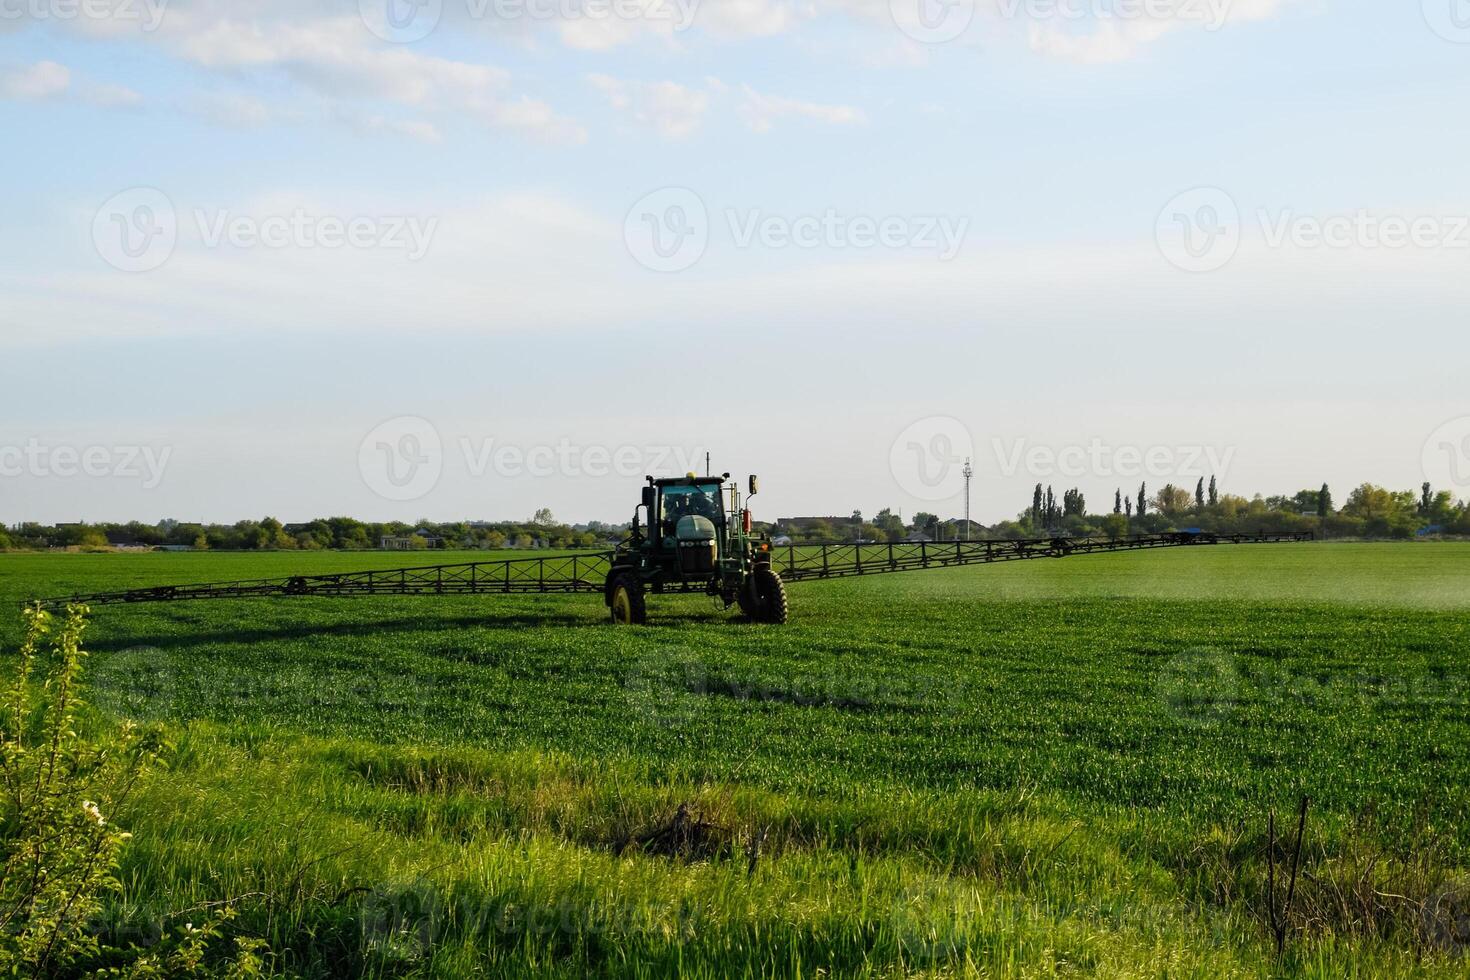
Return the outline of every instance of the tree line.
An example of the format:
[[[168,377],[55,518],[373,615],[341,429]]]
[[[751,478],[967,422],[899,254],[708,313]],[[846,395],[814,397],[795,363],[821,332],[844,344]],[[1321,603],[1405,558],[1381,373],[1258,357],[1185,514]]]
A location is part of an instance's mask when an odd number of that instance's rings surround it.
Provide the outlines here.
[[[1151,494],[1146,481],[1134,492],[1116,488],[1111,513],[1101,515],[1087,514],[1080,490],[1065,491],[1058,506],[1052,487],[1035,486],[1031,505],[1008,526],[1034,534],[1097,535],[1117,537],[1192,528],[1221,533],[1253,533],[1259,531],[1314,531],[1337,537],[1410,538],[1422,532],[1440,535],[1470,535],[1470,501],[1456,501],[1450,491],[1435,491],[1427,481],[1416,491],[1394,491],[1366,482],[1351,490],[1341,507],[1336,506],[1329,484],[1288,495],[1246,497],[1220,493],[1215,476],[1199,479],[1193,489],[1168,482]]]
[[[1013,520],[969,527],[922,510],[906,522],[890,507],[867,519],[857,510],[850,519],[810,520],[795,528],[778,528],[799,544],[865,541],[947,540],[963,536],[1009,539],[1050,536],[1103,536],[1112,538],[1192,528],[1221,533],[1312,531],[1331,537],[1409,538],[1421,533],[1470,537],[1470,503],[1425,483],[1416,491],[1393,491],[1367,482],[1351,490],[1339,508],[1328,484],[1286,495],[1244,497],[1220,492],[1214,477],[1200,478],[1193,489],[1168,483],[1151,492],[1145,481],[1135,490],[1117,487],[1109,514],[1089,513],[1083,491],[1070,487],[1057,496],[1054,487],[1036,484],[1029,506]],[[593,522],[573,527],[559,521],[545,508],[523,522],[364,522],[345,516],[287,525],[272,517],[225,524],[169,521],[46,525],[30,522],[0,528],[0,550],[37,550],[54,548],[175,547],[203,550],[366,550],[380,548],[386,537],[411,550],[460,549],[606,548],[625,535],[628,526]]]
[[[20,549],[138,547],[175,547],[199,550],[363,550],[380,548],[385,538],[396,539],[395,544],[413,550],[452,549],[580,548],[603,547],[623,534],[623,527],[595,522],[573,527],[557,521],[548,509],[541,509],[531,520],[522,522],[364,522],[348,517],[323,518],[300,524],[287,525],[273,517],[227,524],[162,521],[152,524],[140,522],[43,525],[31,521],[0,529],[0,549]]]

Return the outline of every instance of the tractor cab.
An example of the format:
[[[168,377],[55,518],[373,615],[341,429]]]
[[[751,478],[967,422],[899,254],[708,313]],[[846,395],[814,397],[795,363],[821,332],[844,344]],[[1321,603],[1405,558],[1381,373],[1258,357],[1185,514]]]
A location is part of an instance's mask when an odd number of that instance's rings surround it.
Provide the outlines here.
[[[722,477],[687,478],[656,480],[651,486],[655,492],[653,506],[648,517],[649,536],[654,549],[675,559],[678,571],[686,574],[713,573],[721,556],[726,523]]]
[[[770,565],[770,542],[753,534],[749,510],[743,506],[739,485],[730,482],[730,474],[699,476],[692,473],[678,478],[648,478],[627,539],[616,551],[607,586],[606,600],[617,622],[641,622],[644,592],[701,592],[721,598],[727,607],[737,603],[755,618],[773,622],[785,622],[785,595]],[[758,481],[751,476],[747,492],[752,496],[758,491]]]

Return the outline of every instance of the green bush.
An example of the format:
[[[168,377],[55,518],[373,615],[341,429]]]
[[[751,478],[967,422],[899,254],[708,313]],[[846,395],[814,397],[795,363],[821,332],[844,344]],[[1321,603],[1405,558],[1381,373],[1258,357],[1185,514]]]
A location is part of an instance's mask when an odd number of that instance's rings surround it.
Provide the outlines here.
[[[40,607],[25,610],[25,635],[0,712],[0,940],[0,974],[40,976],[71,975],[102,969],[107,976],[195,976],[204,971],[210,948],[232,913],[227,910],[199,927],[188,925],[152,950],[105,948],[97,930],[108,894],[121,890],[116,874],[119,854],[131,836],[108,818],[123,805],[167,749],[161,729],[141,730],[128,721],[104,738],[89,739],[78,717],[84,706],[79,687],[85,653],[80,646],[87,608],[72,604],[59,625]],[[238,955],[221,963],[221,976],[251,976],[260,973],[259,942],[238,940]]]

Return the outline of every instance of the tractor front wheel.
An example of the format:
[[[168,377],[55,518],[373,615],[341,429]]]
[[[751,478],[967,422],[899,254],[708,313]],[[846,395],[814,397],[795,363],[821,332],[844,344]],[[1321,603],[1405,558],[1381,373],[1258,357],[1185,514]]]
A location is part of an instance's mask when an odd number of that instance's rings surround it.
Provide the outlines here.
[[[747,594],[741,597],[741,608],[753,621],[781,625],[787,624],[789,609],[784,585],[778,573],[764,565],[754,569],[747,581],[745,589]]]
[[[612,621],[616,624],[625,625],[641,625],[646,623],[647,616],[643,585],[636,575],[631,573],[619,573],[609,584],[609,603]]]

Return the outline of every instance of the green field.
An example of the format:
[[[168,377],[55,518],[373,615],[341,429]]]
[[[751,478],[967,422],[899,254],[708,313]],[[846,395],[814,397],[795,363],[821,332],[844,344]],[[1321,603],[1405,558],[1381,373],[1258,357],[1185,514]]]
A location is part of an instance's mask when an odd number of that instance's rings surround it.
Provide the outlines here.
[[[652,598],[650,627],[611,628],[596,596],[255,600],[98,608],[88,635],[90,699],[101,714],[166,722],[178,745],[171,764],[117,820],[136,834],[124,857],[124,893],[109,929],[144,938],[173,912],[238,898],[238,930],[268,939],[280,970],[311,975],[829,975],[1366,976],[1470,973],[1470,545],[1319,544],[1204,548],[1081,557],[793,585],[791,626],[750,626],[694,597]],[[141,585],[387,567],[422,561],[396,554],[0,555],[0,600]],[[1300,888],[1283,957],[1265,928],[1268,810],[1290,825],[1301,796],[1311,797]],[[705,823],[678,848],[644,840],[668,825],[682,802]],[[7,616],[2,640],[14,650],[19,619]]]

